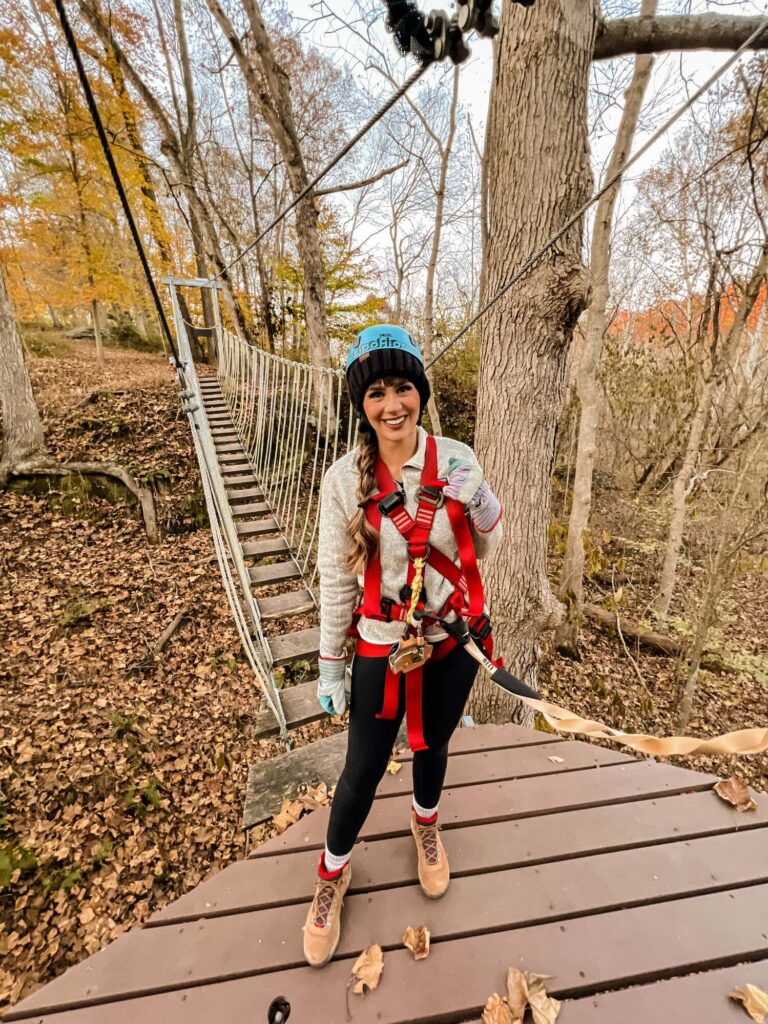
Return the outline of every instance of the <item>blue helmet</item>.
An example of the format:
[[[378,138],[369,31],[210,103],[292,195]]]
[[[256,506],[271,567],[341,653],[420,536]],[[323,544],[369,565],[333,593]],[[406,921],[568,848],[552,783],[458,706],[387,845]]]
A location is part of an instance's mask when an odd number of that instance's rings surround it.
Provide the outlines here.
[[[430,398],[430,387],[425,373],[422,353],[410,333],[400,326],[388,324],[369,326],[359,333],[348,354],[346,366],[346,377],[351,403],[361,412],[365,393],[371,382],[384,377],[401,377],[411,381],[420,392],[422,410]]]

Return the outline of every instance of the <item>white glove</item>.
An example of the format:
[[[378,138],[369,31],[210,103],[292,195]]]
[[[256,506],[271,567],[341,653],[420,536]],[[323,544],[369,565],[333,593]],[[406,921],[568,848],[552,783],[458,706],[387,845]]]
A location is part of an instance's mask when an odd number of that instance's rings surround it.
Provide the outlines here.
[[[319,677],[317,691],[318,700],[325,711],[329,714],[342,715],[346,708],[346,697],[345,686],[347,657],[335,658],[325,658],[321,656],[319,660]]]
[[[501,505],[483,478],[482,469],[463,460],[452,458],[449,462],[448,483],[443,492],[446,497],[456,499],[467,505],[472,522],[478,531],[488,534],[495,527],[501,515]]]

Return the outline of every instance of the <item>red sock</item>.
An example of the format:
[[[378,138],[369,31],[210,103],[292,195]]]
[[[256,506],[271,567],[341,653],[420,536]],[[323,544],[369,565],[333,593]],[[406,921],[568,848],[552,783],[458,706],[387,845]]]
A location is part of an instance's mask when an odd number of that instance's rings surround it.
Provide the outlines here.
[[[424,825],[431,825],[436,823],[438,818],[438,812],[436,812],[432,815],[428,817],[424,817],[418,814],[414,808],[414,814],[416,819],[419,824]]]
[[[321,855],[318,866],[318,876],[324,880],[333,881],[340,877],[348,861],[340,868],[334,871],[329,871],[325,866],[324,851]]]

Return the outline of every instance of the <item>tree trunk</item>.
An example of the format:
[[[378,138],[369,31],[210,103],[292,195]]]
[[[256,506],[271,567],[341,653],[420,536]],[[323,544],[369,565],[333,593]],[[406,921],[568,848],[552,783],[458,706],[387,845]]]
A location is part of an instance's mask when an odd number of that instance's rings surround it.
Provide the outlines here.
[[[582,224],[572,228],[529,275],[492,307],[482,323],[476,438],[479,459],[505,507],[505,536],[501,548],[484,569],[498,646],[514,673],[535,683],[538,639],[542,630],[555,627],[562,617],[562,608],[550,590],[546,570],[551,468],[573,328],[586,302],[589,278],[581,262]],[[491,99],[492,119],[487,151],[490,223],[486,291],[490,298],[509,280],[524,256],[540,247],[591,194],[592,179],[588,154],[587,121],[588,76],[599,15],[597,0],[574,4],[564,0],[540,0],[527,12],[508,4],[503,16]],[[530,723],[532,717],[522,704],[486,679],[479,679],[469,709],[479,721],[508,720]]]
[[[104,367],[104,357],[102,337],[102,326],[101,319],[100,304],[97,299],[93,299],[91,303],[91,316],[94,335],[97,363],[99,367]]]
[[[578,634],[583,605],[584,534],[588,527],[592,497],[592,483],[600,408],[597,378],[602,352],[609,292],[610,243],[615,207],[621,185],[619,181],[598,201],[591,244],[590,270],[592,277],[592,295],[587,317],[584,342],[577,372],[576,388],[580,406],[580,418],[576,462],[566,548],[560,582],[560,596],[566,606],[566,620],[556,631],[555,642],[558,648],[578,657]],[[605,173],[605,181],[614,176],[624,164],[631,149],[641,108],[653,66],[653,56],[641,55],[636,58],[632,80],[626,92],[623,112],[610,160]],[[657,6],[657,0],[643,0],[640,16],[653,16]]]
[[[252,99],[264,118],[279,148],[293,195],[301,193],[308,184],[309,180],[296,129],[288,76],[276,61],[269,36],[257,0],[242,0],[250,28],[249,38],[256,61],[245,52],[239,34],[217,0],[207,0],[209,8],[230,43]],[[295,218],[297,246],[303,269],[304,314],[308,339],[309,361],[317,366],[330,367],[331,359],[328,339],[324,277],[316,201],[310,193],[296,208]]]
[[[4,481],[12,467],[21,462],[32,462],[45,457],[44,431],[34,397],[25,361],[22,343],[16,325],[7,287],[4,269],[0,266],[0,413],[2,432],[0,436],[0,485]]]
[[[453,73],[452,94],[449,115],[448,133],[444,142],[440,143],[440,166],[437,189],[435,195],[436,200],[432,241],[425,283],[425,302],[422,343],[425,362],[430,363],[433,357],[434,311],[434,300],[435,280],[443,223],[446,187],[450,160],[456,129],[456,114],[458,102],[460,65],[455,65]],[[428,410],[433,433],[439,435],[441,431],[439,414],[433,389],[428,405]],[[432,373],[428,372],[430,384],[433,385]]]

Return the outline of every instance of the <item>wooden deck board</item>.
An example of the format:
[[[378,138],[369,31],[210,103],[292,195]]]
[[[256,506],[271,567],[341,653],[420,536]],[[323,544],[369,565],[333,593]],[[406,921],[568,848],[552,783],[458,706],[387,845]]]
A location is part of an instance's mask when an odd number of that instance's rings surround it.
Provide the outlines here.
[[[731,832],[739,825],[732,810],[706,792],[654,800],[564,812],[516,821],[503,821],[454,829],[444,836],[449,852],[453,878],[485,871],[570,860],[612,850],[634,849]],[[152,917],[153,925],[309,900],[312,896],[317,850],[302,851],[240,861],[209,879]],[[416,883],[417,878],[411,835],[360,843],[355,852],[355,873],[349,894]],[[768,827],[768,802],[741,827],[751,830]],[[403,818],[407,820],[407,803],[403,803]]]
[[[486,784],[444,791],[442,800],[441,823],[444,829],[492,821],[520,819],[541,814],[662,796],[711,788],[717,779],[701,773],[642,762],[571,772]],[[256,855],[267,855],[279,851],[323,847],[329,810],[322,808],[300,821],[290,829],[260,846]],[[400,800],[377,799],[361,831],[360,839],[368,840],[406,834],[409,826],[403,819]]]
[[[489,933],[434,944],[429,958],[416,964],[408,951],[397,949],[387,953],[384,979],[375,993],[352,1004],[355,1024],[405,1024],[432,1019],[459,1021],[480,1010],[489,994],[502,986],[508,965],[554,976],[549,988],[553,995],[573,997],[691,972],[706,966],[728,966],[746,960],[765,960],[768,956],[765,922],[768,917],[768,884],[739,889],[575,918],[571,920]],[[109,1002],[109,1024],[133,1022],[176,1024],[207,1021],[228,1024],[264,1017],[273,998],[286,995],[297,1021],[345,1021],[345,991],[351,960],[336,960],[320,974],[307,966],[237,978],[236,961],[223,959],[226,980],[148,996]],[[133,971],[150,971],[160,958],[168,970],[194,977],[195,968],[209,960],[214,951],[205,937],[206,921],[187,927],[187,956],[181,957],[176,927],[148,930],[142,938],[160,932],[167,942],[162,953],[145,959],[138,943],[132,952],[138,958],[132,963],[123,959],[98,975],[76,968],[36,993],[8,1015],[9,1020],[39,1015],[43,1009],[66,1008],[66,997],[81,1005],[112,984],[126,987]],[[86,1024],[105,1019],[96,1006],[50,1017],[57,1024]],[[366,910],[361,942],[376,942],[379,921]],[[77,971],[80,976],[70,998],[62,988]],[[229,957],[238,957],[238,948],[223,935]],[[275,948],[275,936],[265,935],[260,944]],[[257,959],[258,938],[249,952]],[[92,993],[85,996],[86,979]]]
[[[271,637],[268,641],[273,657],[275,665],[285,664],[294,660],[311,659],[316,658],[319,652],[320,634],[319,627],[312,627],[275,637]]]
[[[347,1024],[346,987],[350,965],[363,947],[377,941],[385,950],[384,978],[365,1000],[349,996],[353,1024],[478,1023],[483,1005],[493,991],[503,992],[506,968],[513,965],[554,976],[548,990],[564,1001],[563,1024],[667,1024],[716,1024],[743,1019],[726,998],[733,985],[751,982],[765,988],[768,959],[768,800],[759,799],[757,811],[740,815],[710,792],[714,777],[667,765],[633,761],[610,750],[511,727],[481,727],[456,734],[440,814],[452,868],[451,890],[442,901],[427,901],[417,884],[413,843],[408,827],[410,761],[403,755],[402,770],[377,798],[356,849],[338,958],[321,972],[302,964],[301,931],[327,821],[327,807],[315,812],[155,915],[145,930],[132,932],[32,995],[7,1015],[8,1020],[33,1020],[41,1024],[228,1024],[266,1020],[269,1003],[281,994],[292,1004],[291,1021]],[[400,944],[405,926],[426,923],[432,934],[431,957],[416,964]]]

